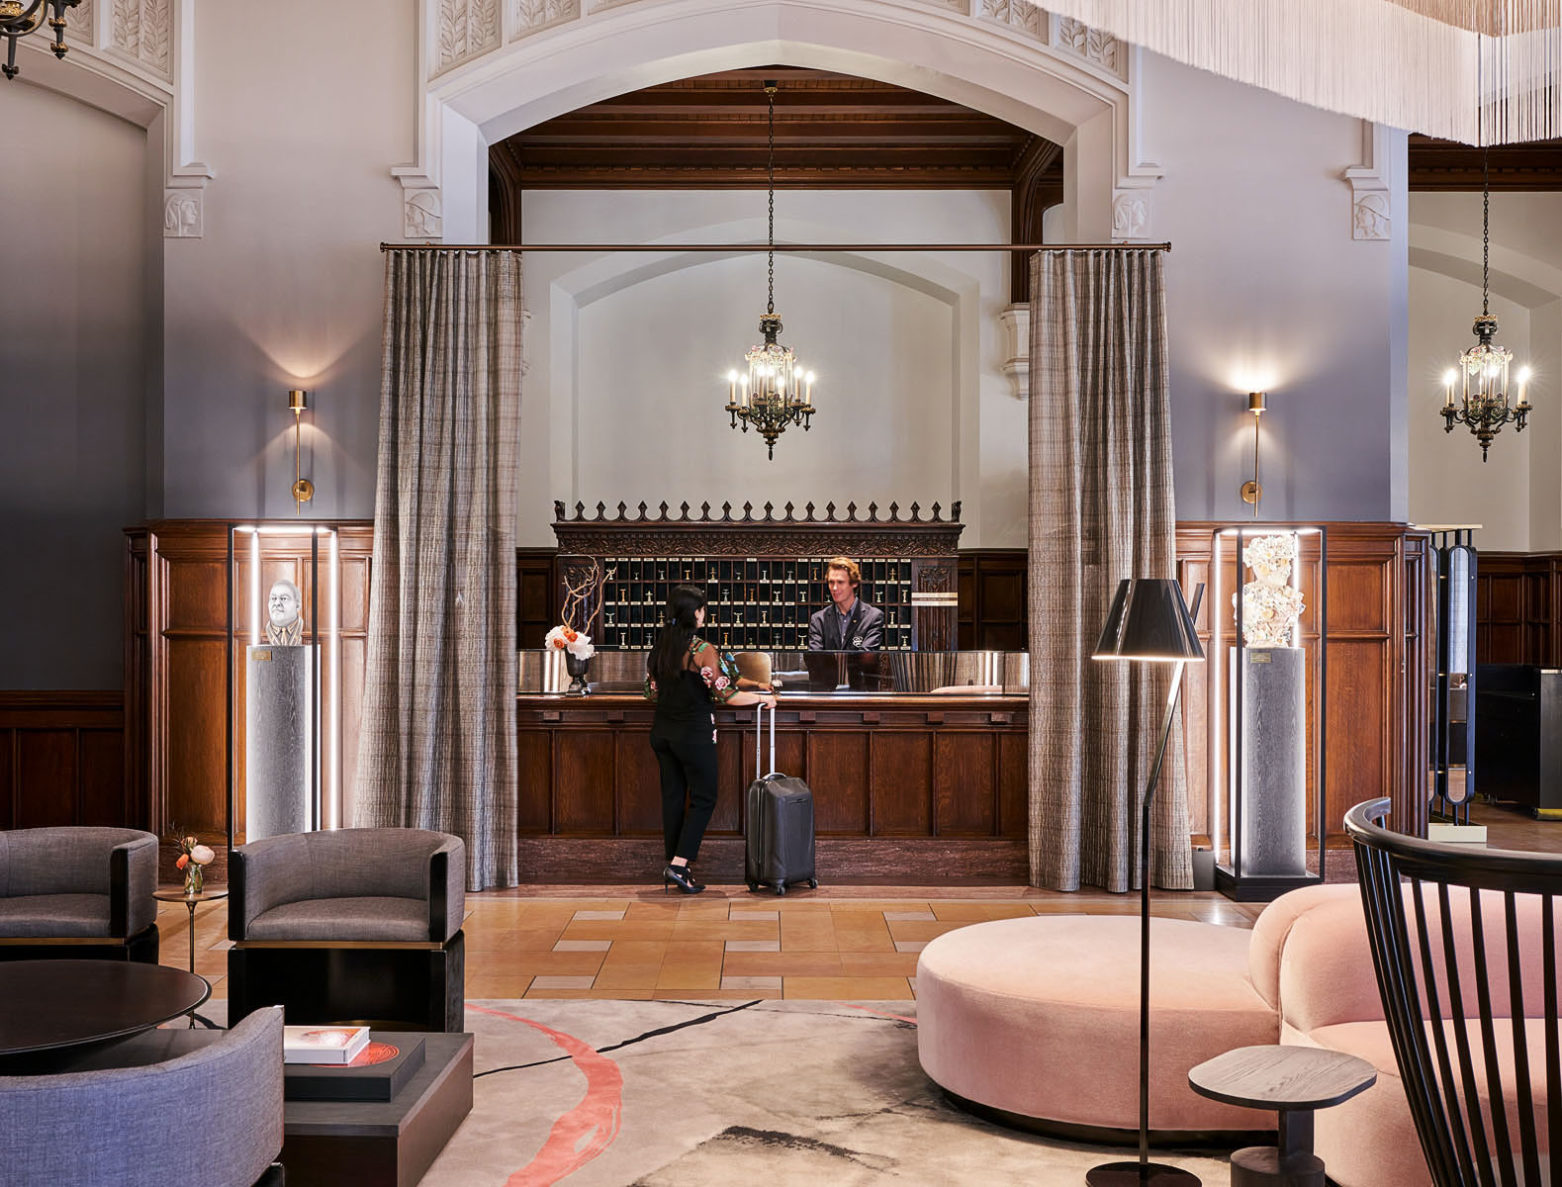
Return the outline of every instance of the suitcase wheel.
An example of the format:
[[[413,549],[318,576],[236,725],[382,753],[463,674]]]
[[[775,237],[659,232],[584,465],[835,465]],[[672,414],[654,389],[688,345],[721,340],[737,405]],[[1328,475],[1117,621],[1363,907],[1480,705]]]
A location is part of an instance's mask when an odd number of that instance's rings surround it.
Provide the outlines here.
[[[759,884],[754,881],[749,881],[747,885],[750,893],[756,893],[759,889]]]
[[[808,879],[808,884],[811,889],[817,889],[819,884],[816,877],[812,877]]]
[[[778,883],[775,888],[775,892],[776,896],[783,896],[787,893],[785,883]]]

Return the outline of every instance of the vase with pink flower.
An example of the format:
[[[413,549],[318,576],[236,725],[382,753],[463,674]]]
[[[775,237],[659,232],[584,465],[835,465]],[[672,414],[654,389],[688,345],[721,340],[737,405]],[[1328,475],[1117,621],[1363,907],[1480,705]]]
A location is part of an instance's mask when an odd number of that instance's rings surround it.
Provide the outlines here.
[[[184,884],[183,889],[186,896],[193,897],[200,895],[204,889],[204,871],[206,866],[214,860],[215,854],[211,848],[199,842],[195,835],[185,835],[178,841],[180,854],[175,863],[176,868],[184,873]]]

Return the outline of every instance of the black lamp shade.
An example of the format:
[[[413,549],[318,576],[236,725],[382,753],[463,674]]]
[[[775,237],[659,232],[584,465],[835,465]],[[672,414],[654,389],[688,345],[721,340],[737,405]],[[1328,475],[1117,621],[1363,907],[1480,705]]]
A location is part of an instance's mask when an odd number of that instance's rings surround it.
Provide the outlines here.
[[[1205,658],[1179,584],[1174,579],[1154,578],[1121,580],[1099,640],[1093,654],[1094,659],[1120,659],[1150,661],[1201,661]]]

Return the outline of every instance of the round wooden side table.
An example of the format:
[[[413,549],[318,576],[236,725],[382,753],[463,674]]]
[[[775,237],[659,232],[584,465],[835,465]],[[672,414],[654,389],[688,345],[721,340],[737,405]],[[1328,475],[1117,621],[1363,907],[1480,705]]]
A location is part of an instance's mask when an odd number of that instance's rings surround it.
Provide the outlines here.
[[[1344,1102],[1376,1083],[1376,1069],[1367,1061],[1345,1053],[1317,1048],[1284,1045],[1240,1047],[1193,1067],[1188,1074],[1189,1085],[1202,1096],[1241,1107],[1275,1109],[1278,1113],[1279,1147],[1247,1147],[1231,1154],[1231,1187],[1325,1187],[1324,1163],[1313,1153],[1314,1111]]]
[[[196,953],[195,938],[195,918],[196,908],[199,903],[225,899],[230,892],[226,889],[209,889],[193,895],[188,894],[181,888],[167,888],[154,891],[154,899],[166,902],[182,902],[188,907],[189,948],[189,971],[194,974]],[[194,1027],[197,1019],[210,1028],[216,1029],[215,1024],[197,1014],[192,1007],[190,1014],[190,1027]]]

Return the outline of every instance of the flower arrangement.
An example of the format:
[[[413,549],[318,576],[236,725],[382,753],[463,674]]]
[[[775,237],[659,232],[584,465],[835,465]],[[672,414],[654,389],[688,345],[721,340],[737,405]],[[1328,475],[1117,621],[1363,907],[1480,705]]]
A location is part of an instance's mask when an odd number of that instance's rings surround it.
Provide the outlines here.
[[[552,628],[545,637],[545,646],[550,649],[564,651],[578,660],[588,660],[595,652],[590,636],[578,631],[565,623]]]
[[[204,868],[214,860],[215,854],[211,848],[199,842],[195,835],[185,835],[178,842],[180,854],[175,863],[176,868],[184,872],[184,893],[188,896],[194,896],[202,893],[204,886]]]

